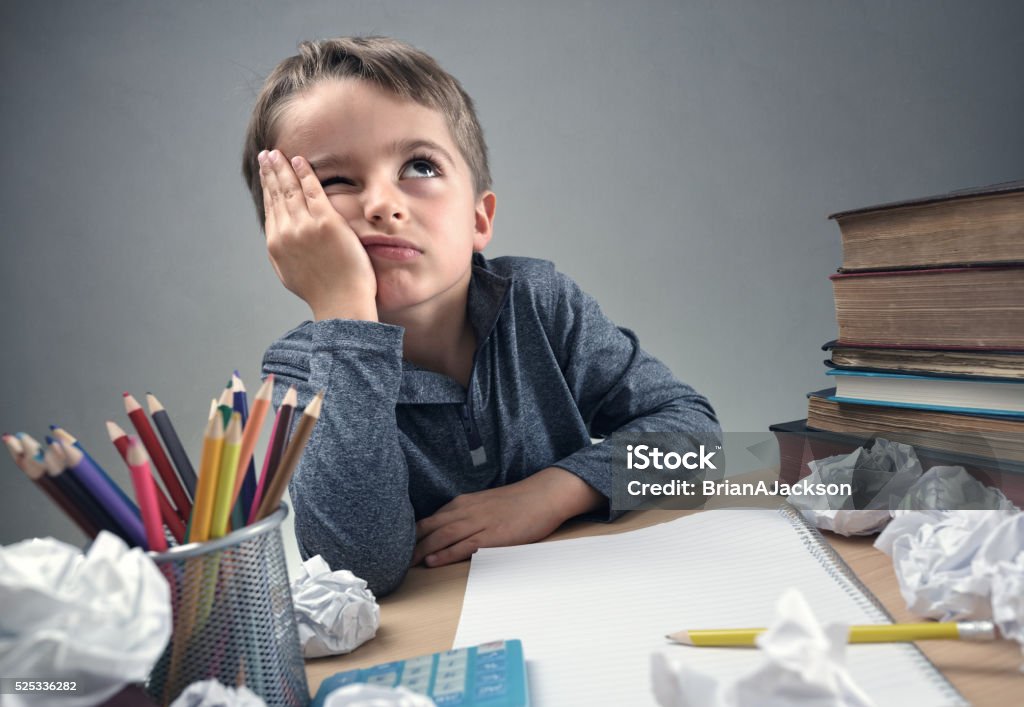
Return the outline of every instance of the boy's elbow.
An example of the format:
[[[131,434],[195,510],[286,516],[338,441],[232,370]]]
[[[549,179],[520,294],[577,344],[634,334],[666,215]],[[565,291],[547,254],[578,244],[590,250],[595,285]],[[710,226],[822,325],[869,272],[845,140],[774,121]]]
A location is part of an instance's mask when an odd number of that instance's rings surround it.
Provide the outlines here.
[[[376,598],[381,598],[393,592],[402,584],[409,567],[409,557],[404,560],[388,560],[377,553],[347,553],[335,542],[326,547],[315,548],[311,553],[303,542],[299,544],[304,558],[318,554],[322,556],[332,571],[347,570],[365,582]]]

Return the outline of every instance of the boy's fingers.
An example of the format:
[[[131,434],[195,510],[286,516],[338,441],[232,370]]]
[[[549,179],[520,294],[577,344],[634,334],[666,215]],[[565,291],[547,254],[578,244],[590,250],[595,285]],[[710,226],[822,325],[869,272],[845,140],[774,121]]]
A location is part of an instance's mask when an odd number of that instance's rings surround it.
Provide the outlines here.
[[[301,156],[292,157],[291,165],[298,180],[309,213],[315,217],[323,215],[329,209],[333,209],[328,202],[327,198],[319,179],[307,161]]]
[[[481,546],[482,541],[478,534],[463,540],[456,544],[425,557],[425,564],[429,567],[437,567],[446,565],[465,560],[471,557]]]
[[[270,151],[270,162],[277,189],[274,195],[280,207],[278,214],[287,213],[290,218],[297,221],[309,214],[301,185],[293,170],[290,161],[277,149]]]
[[[426,556],[454,545],[478,533],[484,529],[482,524],[467,519],[450,522],[422,537],[416,545],[414,552],[413,564],[417,564]]]
[[[270,236],[275,224],[272,204],[267,177],[268,166],[266,164],[267,151],[265,150],[258,154],[259,168],[259,172],[262,189],[265,223],[265,235]]]
[[[265,201],[269,198],[270,206],[267,210],[268,218],[272,218],[275,226],[279,228],[284,228],[289,219],[287,208],[283,201],[279,179],[270,153],[268,154],[261,168],[261,174],[263,178]]]

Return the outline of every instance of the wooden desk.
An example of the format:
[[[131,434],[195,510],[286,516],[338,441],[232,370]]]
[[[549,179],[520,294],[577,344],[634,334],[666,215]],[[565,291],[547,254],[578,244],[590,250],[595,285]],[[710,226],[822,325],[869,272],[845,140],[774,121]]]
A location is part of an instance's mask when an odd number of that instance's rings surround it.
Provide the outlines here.
[[[402,586],[394,593],[381,601],[382,622],[376,638],[349,655],[307,661],[307,673],[310,689],[314,695],[323,680],[338,672],[452,648],[461,612],[470,563],[463,563],[434,569],[412,568]],[[1016,642],[971,643],[955,641],[921,641],[917,645],[975,707],[1024,704],[1024,675],[1017,671],[1023,660]],[[916,620],[907,610],[900,594],[890,558],[872,547],[873,538],[847,538],[825,533],[831,544],[898,621]],[[549,540],[617,533],[671,520],[685,513],[678,511],[643,511],[630,514],[611,524],[573,522],[558,530]]]

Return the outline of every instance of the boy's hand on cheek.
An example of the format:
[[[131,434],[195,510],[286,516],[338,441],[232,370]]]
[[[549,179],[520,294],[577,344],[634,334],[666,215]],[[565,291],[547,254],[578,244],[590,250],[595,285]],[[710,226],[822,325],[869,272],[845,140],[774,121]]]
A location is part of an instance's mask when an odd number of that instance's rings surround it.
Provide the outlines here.
[[[596,508],[605,498],[582,480],[564,469],[550,466],[521,481],[505,486],[459,496],[441,508],[434,515],[417,522],[418,542],[414,551],[413,565],[423,562],[429,566],[441,566],[467,559],[479,548],[525,544],[545,538],[567,519]]]
[[[265,227],[268,253],[275,270],[285,287],[307,302],[317,320],[336,318],[376,320],[376,279],[368,255],[351,227],[330,203],[317,177],[306,160],[300,156],[289,160],[278,150],[259,153],[260,173],[266,219]]]

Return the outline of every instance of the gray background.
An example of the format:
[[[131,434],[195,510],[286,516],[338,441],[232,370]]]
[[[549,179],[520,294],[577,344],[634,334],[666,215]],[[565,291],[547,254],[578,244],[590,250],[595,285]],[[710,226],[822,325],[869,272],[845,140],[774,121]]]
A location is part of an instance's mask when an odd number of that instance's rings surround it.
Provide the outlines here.
[[[1023,4],[1015,2],[591,2],[220,2],[6,2],[0,5],[0,66],[2,70],[2,246],[3,345],[0,349],[0,431],[26,431],[41,439],[50,423],[64,424],[127,487],[128,478],[103,429],[108,417],[127,427],[120,392],[157,393],[196,457],[209,402],[236,367],[254,393],[263,349],[273,338],[308,316],[306,306],[281,287],[267,261],[253,208],[238,172],[241,138],[261,78],[302,39],[347,34],[388,33],[432,53],[474,95],[491,151],[499,210],[489,255],[518,254],[550,259],[597,297],[611,318],[638,331],[642,344],[713,400],[727,431],[751,431],[805,416],[805,392],[827,386],[819,346],[836,334],[828,275],[841,263],[839,230],[825,218],[832,211],[1022,177],[1024,157]],[[3,457],[0,461],[0,544],[48,534],[81,543],[82,535]]]

